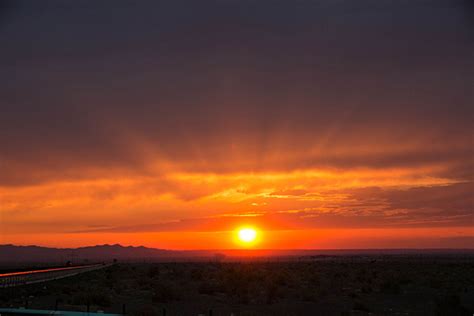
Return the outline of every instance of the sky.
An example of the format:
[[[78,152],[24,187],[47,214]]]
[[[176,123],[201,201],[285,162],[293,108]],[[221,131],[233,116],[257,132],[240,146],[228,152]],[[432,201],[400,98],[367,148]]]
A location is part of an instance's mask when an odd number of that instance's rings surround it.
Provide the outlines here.
[[[257,228],[260,236],[254,248],[294,249],[363,248],[474,248],[473,120],[474,116],[474,5],[469,0],[303,0],[103,1],[0,1],[0,244],[36,245],[66,247],[113,243],[172,249],[210,249],[243,247],[232,238],[237,228],[245,225]]]

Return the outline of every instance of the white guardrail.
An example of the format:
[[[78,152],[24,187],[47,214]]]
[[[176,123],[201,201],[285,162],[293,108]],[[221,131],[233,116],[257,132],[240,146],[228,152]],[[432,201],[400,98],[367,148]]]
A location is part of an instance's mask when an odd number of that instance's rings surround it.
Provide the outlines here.
[[[113,265],[111,264],[94,264],[92,265],[80,266],[76,266],[60,268],[54,268],[19,272],[15,272],[0,274],[0,288],[4,288],[36,283],[59,279],[76,275],[82,273],[104,268]]]

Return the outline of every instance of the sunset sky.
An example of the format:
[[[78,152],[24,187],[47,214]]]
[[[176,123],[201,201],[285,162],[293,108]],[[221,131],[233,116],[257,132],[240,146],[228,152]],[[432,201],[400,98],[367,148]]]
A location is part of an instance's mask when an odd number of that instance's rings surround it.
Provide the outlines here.
[[[233,238],[236,228],[250,224],[260,232],[255,248],[474,248],[473,124],[474,120],[474,5],[469,0],[325,0],[315,1],[249,0],[179,1],[1,1],[0,11],[0,244],[36,245],[66,247],[113,243],[175,249],[242,248]]]

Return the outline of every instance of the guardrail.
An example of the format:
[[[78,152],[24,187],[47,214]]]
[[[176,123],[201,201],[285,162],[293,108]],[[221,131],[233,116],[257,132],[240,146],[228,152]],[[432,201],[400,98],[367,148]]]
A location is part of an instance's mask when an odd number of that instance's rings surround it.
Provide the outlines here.
[[[24,309],[4,308],[0,308],[0,316],[44,316],[49,316],[53,315],[58,316],[95,316],[93,315],[102,316],[124,316],[121,314],[109,314],[103,313],[81,312],[66,311],[46,310],[38,310]]]
[[[113,264],[92,264],[94,265],[78,266],[59,268],[54,268],[19,272],[15,272],[0,274],[0,288],[4,288],[17,286],[36,283],[59,279],[76,275],[82,273],[104,268],[109,266]]]

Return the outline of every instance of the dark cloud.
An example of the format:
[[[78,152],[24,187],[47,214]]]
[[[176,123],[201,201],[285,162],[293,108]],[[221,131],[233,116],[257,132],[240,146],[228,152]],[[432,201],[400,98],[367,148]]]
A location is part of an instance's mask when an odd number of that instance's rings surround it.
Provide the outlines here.
[[[381,214],[385,223],[389,225],[414,226],[447,226],[451,225],[456,226],[470,226],[474,224],[474,200],[473,196],[474,186],[474,182],[467,182],[448,185],[444,185],[420,187],[415,187],[402,189],[398,188],[388,188],[382,189],[377,187],[360,189],[356,189],[351,193],[353,198],[360,202],[360,206],[366,208],[370,201],[375,201],[375,209],[380,208],[375,213]]]
[[[283,1],[179,1],[175,2],[147,1],[138,3],[123,1],[66,3],[59,1],[19,1],[1,26],[0,79],[0,135],[1,183],[5,185],[33,183],[64,177],[86,177],[84,170],[130,169],[136,172],[146,172],[148,163],[157,160],[170,160],[187,169],[221,172],[234,170],[290,169],[320,167],[346,168],[359,167],[381,168],[446,163],[463,179],[471,174],[466,157],[472,157],[472,74],[472,38],[465,18],[469,5],[446,0],[394,1],[365,0],[356,2],[304,1],[293,4]],[[362,146],[381,148],[382,152],[356,152]],[[407,149],[389,149],[413,141]]]
[[[14,13],[17,8],[17,5],[15,1],[11,0],[0,0],[0,26],[1,28],[2,24],[7,22],[9,17]]]

